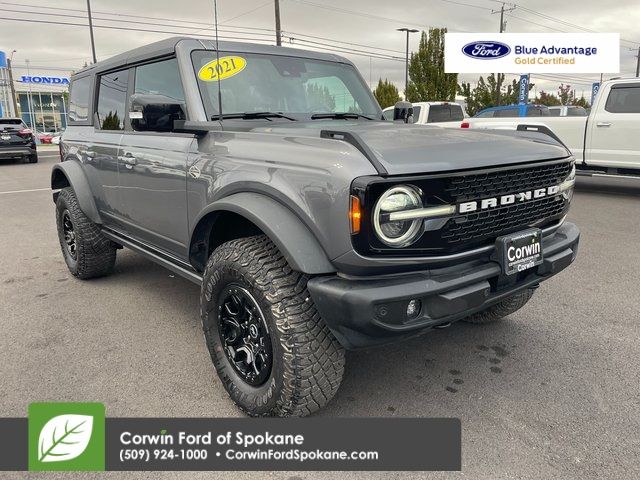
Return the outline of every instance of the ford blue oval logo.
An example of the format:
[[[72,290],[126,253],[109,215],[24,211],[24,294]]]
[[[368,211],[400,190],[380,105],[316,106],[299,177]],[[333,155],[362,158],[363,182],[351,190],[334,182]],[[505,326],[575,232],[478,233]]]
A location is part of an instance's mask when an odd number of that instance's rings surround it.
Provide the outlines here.
[[[509,46],[503,43],[494,41],[480,41],[466,44],[462,49],[462,52],[467,56],[476,59],[496,59],[501,58],[509,54],[511,50]]]

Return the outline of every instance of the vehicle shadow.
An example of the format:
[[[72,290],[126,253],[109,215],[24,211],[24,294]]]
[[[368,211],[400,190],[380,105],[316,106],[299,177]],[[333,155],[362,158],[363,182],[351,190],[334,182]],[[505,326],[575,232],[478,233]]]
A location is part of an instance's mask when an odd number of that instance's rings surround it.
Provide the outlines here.
[[[640,195],[640,177],[636,178],[595,177],[582,176],[578,176],[575,189],[580,192],[591,193],[596,193],[612,195],[622,195],[629,196]]]

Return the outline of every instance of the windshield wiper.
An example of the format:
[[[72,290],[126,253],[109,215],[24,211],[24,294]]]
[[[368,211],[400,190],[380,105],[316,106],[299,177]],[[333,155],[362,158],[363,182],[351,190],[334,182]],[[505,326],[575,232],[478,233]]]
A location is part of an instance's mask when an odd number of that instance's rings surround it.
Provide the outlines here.
[[[311,120],[318,119],[354,119],[363,118],[369,120],[373,120],[373,118],[368,116],[356,113],[348,112],[336,112],[334,113],[320,113],[311,115]]]
[[[293,121],[296,121],[296,119],[292,117],[285,115],[281,112],[271,112],[266,111],[262,112],[254,112],[234,113],[222,114],[222,119],[266,119],[270,121],[270,118],[282,118]],[[213,115],[211,119],[216,120],[221,117],[218,115]]]

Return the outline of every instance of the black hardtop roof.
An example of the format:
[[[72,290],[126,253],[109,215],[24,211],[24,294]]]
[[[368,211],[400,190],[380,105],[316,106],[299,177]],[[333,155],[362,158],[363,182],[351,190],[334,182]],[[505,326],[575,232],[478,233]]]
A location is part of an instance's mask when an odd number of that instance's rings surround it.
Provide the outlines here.
[[[178,43],[184,42],[194,49],[200,49],[215,50],[215,41],[210,39],[200,39],[188,37],[172,37],[127,51],[79,70],[72,76],[81,76],[98,73],[160,57],[167,56],[174,54]],[[346,63],[352,64],[346,58],[337,55],[293,48],[251,43],[219,41],[219,47],[220,51],[283,55]]]

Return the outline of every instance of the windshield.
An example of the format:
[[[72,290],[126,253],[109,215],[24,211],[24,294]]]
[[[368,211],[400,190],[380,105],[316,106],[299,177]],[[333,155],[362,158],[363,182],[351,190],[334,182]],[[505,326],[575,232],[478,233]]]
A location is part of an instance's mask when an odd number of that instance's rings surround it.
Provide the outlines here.
[[[275,55],[220,52],[219,63],[213,51],[195,51],[192,55],[193,63],[207,113],[211,119],[218,117],[218,83],[220,87],[223,116],[250,113],[280,113],[297,120],[310,118],[314,114],[353,113],[380,119],[381,111],[370,91],[353,66],[342,63]],[[252,115],[245,119],[265,119],[265,115]],[[279,118],[266,117],[273,121]]]

